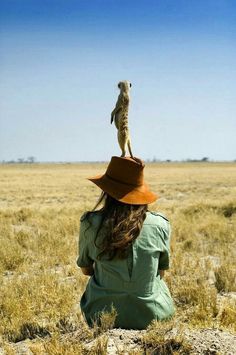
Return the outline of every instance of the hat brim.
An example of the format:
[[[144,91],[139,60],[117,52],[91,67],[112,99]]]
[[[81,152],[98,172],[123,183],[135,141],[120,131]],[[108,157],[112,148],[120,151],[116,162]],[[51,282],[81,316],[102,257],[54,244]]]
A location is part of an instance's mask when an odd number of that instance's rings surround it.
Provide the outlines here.
[[[104,175],[100,175],[88,178],[92,182],[104,191],[117,200],[124,203],[131,204],[148,204],[153,202],[157,200],[158,196],[154,193],[150,191],[148,186],[145,182],[140,186],[135,186],[121,183],[110,178],[105,173]]]

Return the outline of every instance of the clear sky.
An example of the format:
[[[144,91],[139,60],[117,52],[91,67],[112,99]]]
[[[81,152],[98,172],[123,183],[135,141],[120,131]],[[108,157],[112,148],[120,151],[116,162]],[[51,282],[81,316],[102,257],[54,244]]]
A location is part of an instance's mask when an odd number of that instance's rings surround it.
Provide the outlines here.
[[[112,155],[120,155],[115,126],[110,126],[110,113],[114,106],[118,95],[117,83],[121,80],[130,80],[132,85],[129,121],[134,155],[147,159],[171,159],[175,160],[208,157],[214,160],[229,160],[236,159],[236,13],[236,0],[43,0],[0,0],[0,160],[10,160],[33,155],[40,161],[80,161],[109,160]]]

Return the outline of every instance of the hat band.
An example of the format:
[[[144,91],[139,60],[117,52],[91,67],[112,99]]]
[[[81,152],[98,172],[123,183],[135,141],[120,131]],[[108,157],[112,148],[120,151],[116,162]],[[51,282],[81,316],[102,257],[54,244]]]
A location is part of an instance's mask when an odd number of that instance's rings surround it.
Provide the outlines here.
[[[117,179],[115,179],[112,177],[106,172],[105,175],[106,177],[115,182],[128,186],[135,187],[141,186],[144,184],[137,184],[139,185],[135,184],[131,184],[121,181]]]

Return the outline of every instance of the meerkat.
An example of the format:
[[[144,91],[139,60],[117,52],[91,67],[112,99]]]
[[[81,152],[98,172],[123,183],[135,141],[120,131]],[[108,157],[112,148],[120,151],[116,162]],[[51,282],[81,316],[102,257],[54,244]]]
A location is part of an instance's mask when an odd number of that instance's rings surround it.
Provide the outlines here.
[[[130,89],[132,85],[129,81],[122,81],[118,83],[118,88],[120,89],[120,93],[117,100],[116,105],[114,109],[111,114],[111,125],[115,120],[115,125],[118,131],[118,139],[119,145],[122,151],[122,153],[121,157],[124,157],[126,152],[126,146],[128,146],[128,149],[131,157],[133,158],[133,155],[131,149],[131,142],[129,133],[128,120],[128,111],[130,98],[129,93]]]

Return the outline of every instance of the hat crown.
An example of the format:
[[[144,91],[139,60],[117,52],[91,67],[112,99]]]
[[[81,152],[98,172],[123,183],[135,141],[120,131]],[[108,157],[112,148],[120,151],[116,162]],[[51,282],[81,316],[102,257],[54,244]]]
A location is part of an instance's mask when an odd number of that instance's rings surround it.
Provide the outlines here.
[[[139,186],[143,185],[144,181],[144,176],[143,172],[145,164],[144,164],[142,160],[138,159],[137,160],[127,157],[123,157],[113,156],[108,166],[105,174],[109,177],[109,178],[121,183],[134,186]]]
[[[143,173],[145,165],[141,159],[137,158],[123,157],[113,156],[106,170],[105,174],[96,176],[89,178],[90,181],[94,183],[106,193],[115,199],[123,203],[140,205],[147,204],[154,202],[157,198],[156,194],[149,190],[148,185],[144,181],[144,175]]]

